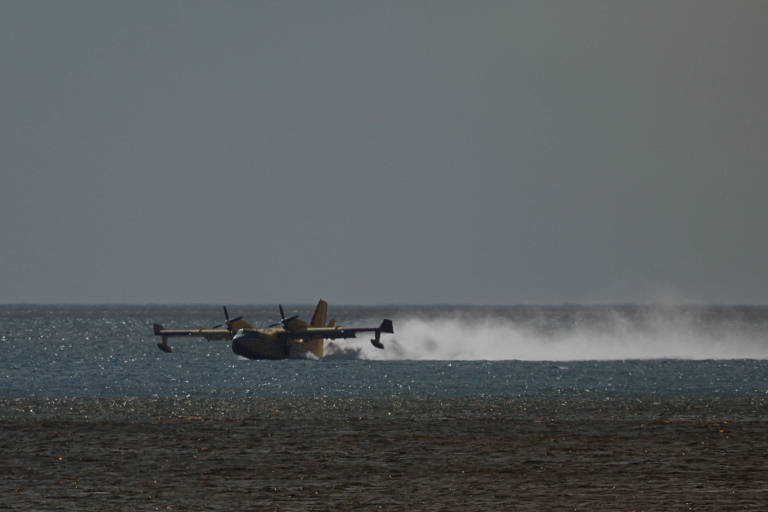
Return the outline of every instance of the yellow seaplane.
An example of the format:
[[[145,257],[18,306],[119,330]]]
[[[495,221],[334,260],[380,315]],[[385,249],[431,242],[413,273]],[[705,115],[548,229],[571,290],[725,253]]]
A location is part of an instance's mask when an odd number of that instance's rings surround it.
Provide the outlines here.
[[[374,338],[370,341],[375,348],[383,349],[381,333],[394,333],[392,320],[384,319],[378,327],[340,327],[332,320],[326,324],[327,304],[324,300],[319,300],[310,323],[305,322],[296,315],[286,318],[282,305],[279,305],[281,321],[266,328],[255,328],[240,316],[230,319],[227,308],[224,307],[225,322],[210,329],[165,329],[161,324],[154,324],[154,334],[162,337],[162,342],[156,345],[164,352],[173,352],[168,343],[168,337],[179,337],[198,336],[209,340],[231,340],[233,353],[251,359],[324,358],[324,339],[354,338],[360,332],[374,332]]]

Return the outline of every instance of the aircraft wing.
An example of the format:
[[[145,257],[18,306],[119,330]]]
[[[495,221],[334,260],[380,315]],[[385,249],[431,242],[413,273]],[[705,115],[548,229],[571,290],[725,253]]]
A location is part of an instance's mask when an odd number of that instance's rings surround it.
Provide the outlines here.
[[[232,336],[231,332],[227,329],[165,329],[161,324],[154,324],[154,334],[160,336],[165,340],[169,337],[196,336],[202,337],[210,341],[219,339],[224,340],[229,340]]]
[[[381,333],[394,333],[392,320],[385,319],[378,327],[344,327],[340,326],[334,327],[310,327],[291,333],[296,339],[315,339],[319,338],[326,339],[333,339],[354,338],[360,332],[375,332],[374,346],[381,349],[379,340]]]

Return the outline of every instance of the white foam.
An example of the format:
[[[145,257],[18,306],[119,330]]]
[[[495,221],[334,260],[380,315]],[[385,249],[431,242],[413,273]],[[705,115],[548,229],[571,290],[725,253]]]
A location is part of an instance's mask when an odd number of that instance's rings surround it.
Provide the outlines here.
[[[560,326],[549,330],[504,318],[490,317],[464,319],[455,317],[426,319],[406,318],[395,321],[395,335],[383,335],[384,350],[376,349],[363,339],[328,345],[330,357],[388,360],[519,360],[542,361],[652,359],[768,359],[768,338],[762,330],[736,325],[705,325],[693,318],[683,315],[645,318],[639,323],[620,314],[615,314],[594,324],[578,325],[568,328]]]

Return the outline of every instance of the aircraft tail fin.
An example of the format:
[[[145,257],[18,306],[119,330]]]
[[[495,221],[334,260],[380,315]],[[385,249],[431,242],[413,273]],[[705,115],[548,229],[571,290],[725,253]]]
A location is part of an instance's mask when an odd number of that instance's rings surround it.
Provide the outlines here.
[[[310,326],[313,327],[324,327],[325,325],[327,313],[327,302],[321,299],[318,302],[311,321]]]

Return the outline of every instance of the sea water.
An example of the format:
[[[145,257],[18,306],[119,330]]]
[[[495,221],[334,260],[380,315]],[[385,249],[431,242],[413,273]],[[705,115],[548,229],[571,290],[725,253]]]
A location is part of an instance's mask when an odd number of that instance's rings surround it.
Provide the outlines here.
[[[201,338],[171,338],[173,354],[158,351],[151,324],[158,322],[169,328],[207,328],[223,322],[224,316],[219,306],[45,306],[15,305],[0,307],[0,399],[108,398],[235,399],[253,398],[466,399],[596,399],[634,396],[671,398],[762,397],[768,396],[768,307],[543,306],[489,307],[443,306],[329,307],[329,315],[341,325],[377,326],[383,317],[394,320],[395,334],[383,335],[384,351],[372,347],[366,333],[356,339],[327,342],[325,360],[252,361],[236,356],[225,341],[209,342]],[[274,306],[229,306],[230,315],[242,315],[256,327],[266,326],[280,319]],[[311,318],[312,306],[286,306],[286,313]]]
[[[397,307],[359,308],[331,306],[329,313],[342,325],[378,325],[382,318],[393,319],[395,334],[383,336],[384,351],[371,346],[368,335],[327,345],[324,360],[253,361],[237,357],[226,342],[189,338],[172,338],[173,353],[160,352],[151,326],[155,321],[169,328],[213,327],[224,319],[218,306],[0,306],[0,473],[0,508],[27,510],[137,509],[188,510],[361,510],[482,510],[665,509],[764,510],[767,403],[768,399],[768,309],[756,307]],[[230,315],[243,315],[257,327],[279,320],[276,307],[229,306]],[[312,306],[286,306],[286,313],[310,318]]]

